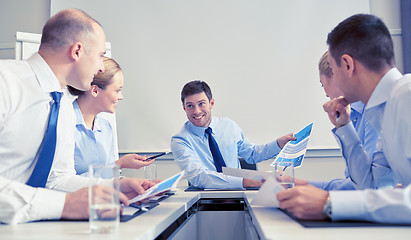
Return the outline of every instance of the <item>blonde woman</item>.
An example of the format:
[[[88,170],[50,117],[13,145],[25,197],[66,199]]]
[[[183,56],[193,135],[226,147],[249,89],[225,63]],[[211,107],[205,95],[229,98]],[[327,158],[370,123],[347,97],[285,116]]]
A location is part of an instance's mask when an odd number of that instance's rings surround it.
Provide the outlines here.
[[[114,153],[114,140],[112,127],[108,121],[100,117],[99,113],[103,112],[114,113],[116,109],[118,102],[123,99],[122,90],[124,82],[122,71],[119,65],[115,60],[105,57],[104,62],[105,71],[97,74],[94,78],[89,91],[80,91],[73,88],[69,87],[69,91],[74,95],[78,96],[77,100],[73,102],[73,106],[76,113],[76,130],[75,135],[76,139],[75,148],[75,167],[77,174],[81,175],[87,173],[89,164],[110,164],[115,162],[120,168],[133,168],[137,169],[151,164],[155,159],[147,161],[147,157],[136,154],[128,154],[118,159]]]

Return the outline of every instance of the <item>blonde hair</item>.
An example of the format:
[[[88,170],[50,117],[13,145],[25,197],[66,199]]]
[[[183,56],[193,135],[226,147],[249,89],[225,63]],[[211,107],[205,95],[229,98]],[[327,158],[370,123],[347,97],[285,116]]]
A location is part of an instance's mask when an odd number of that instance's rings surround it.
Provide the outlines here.
[[[331,78],[332,76],[332,69],[328,62],[327,57],[328,59],[328,51],[326,51],[322,56],[320,60],[318,65],[319,69],[320,76],[321,75],[323,75],[327,77],[327,78]]]
[[[104,72],[99,72],[94,78],[91,84],[91,85],[95,85],[104,90],[106,86],[111,84],[112,83],[112,79],[116,73],[117,73],[122,70],[121,69],[120,65],[113,59],[112,58],[104,57],[103,62],[105,70]]]

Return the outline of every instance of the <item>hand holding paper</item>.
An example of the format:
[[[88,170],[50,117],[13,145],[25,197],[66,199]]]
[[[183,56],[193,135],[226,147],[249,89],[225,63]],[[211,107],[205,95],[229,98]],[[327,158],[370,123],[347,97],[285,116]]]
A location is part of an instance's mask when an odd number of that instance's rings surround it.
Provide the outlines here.
[[[255,205],[269,207],[279,207],[279,203],[276,196],[277,192],[285,190],[286,189],[282,186],[276,181],[271,177],[269,177],[265,182],[257,193],[254,197],[251,202],[252,205]]]
[[[146,193],[137,196],[130,200],[129,202],[131,203],[144,200],[154,196],[161,193],[175,189],[178,184],[178,183],[185,173],[183,171],[179,173],[155,185],[149,189],[144,192]]]
[[[277,162],[282,162],[286,160],[293,160],[294,164],[294,167],[298,167],[302,165],[302,163],[307,147],[313,124],[314,123],[311,123],[299,132],[294,135],[297,139],[289,142],[285,145],[272,163],[272,167]]]

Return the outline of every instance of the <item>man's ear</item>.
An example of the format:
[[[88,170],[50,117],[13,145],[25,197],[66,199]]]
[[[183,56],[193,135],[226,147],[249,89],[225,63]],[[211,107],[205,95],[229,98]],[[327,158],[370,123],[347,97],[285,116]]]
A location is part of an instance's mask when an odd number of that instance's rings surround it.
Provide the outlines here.
[[[83,46],[81,42],[77,42],[73,44],[70,49],[70,56],[73,60],[78,61],[80,57],[83,53],[84,49],[83,51]]]
[[[91,85],[91,86],[90,90],[89,90],[92,96],[96,97],[98,94],[100,89],[99,89],[97,85]]]
[[[212,99],[214,98],[210,99],[211,110],[213,108],[214,104],[214,99]]]
[[[347,54],[343,54],[341,57],[341,63],[343,68],[349,76],[352,76],[355,68],[355,62],[353,58],[349,55]]]

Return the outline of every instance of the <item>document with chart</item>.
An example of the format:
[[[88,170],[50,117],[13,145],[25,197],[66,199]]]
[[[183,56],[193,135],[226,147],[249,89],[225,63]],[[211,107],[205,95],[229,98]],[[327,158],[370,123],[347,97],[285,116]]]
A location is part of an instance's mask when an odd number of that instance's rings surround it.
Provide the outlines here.
[[[294,163],[294,167],[300,167],[302,164],[303,159],[307,149],[308,142],[310,137],[313,124],[314,123],[311,123],[300,131],[294,135],[297,139],[289,142],[286,144],[271,164],[273,167],[276,162],[280,162],[292,160]]]
[[[157,184],[147,190],[146,190],[144,194],[138,195],[129,201],[132,203],[151,198],[152,197],[159,194],[172,190],[176,188],[179,182],[184,175],[184,171],[181,171],[181,172]]]

